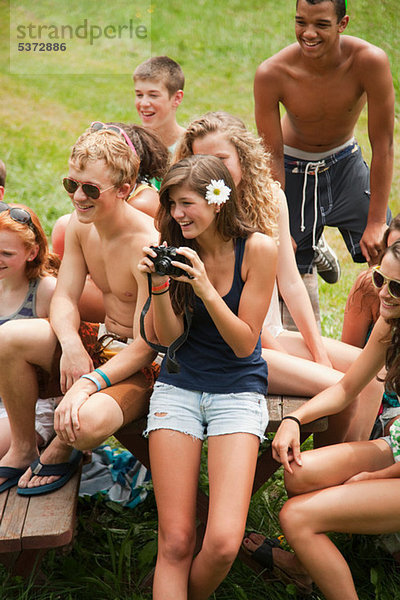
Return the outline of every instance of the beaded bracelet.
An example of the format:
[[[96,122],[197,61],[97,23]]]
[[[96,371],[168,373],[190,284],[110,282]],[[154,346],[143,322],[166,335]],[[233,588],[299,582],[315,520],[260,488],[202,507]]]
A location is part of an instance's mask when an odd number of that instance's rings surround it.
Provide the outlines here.
[[[81,376],[81,378],[85,378],[91,381],[95,384],[97,388],[97,392],[99,392],[101,389],[101,385],[97,379],[91,375],[89,374],[85,374]]]
[[[299,428],[301,427],[301,423],[299,419],[296,417],[291,415],[287,415],[282,418],[282,421],[286,419],[289,419],[294,421],[298,424]]]
[[[170,284],[170,280],[168,278],[168,280],[158,286],[152,286],[152,295],[155,291],[155,293],[160,292],[163,290],[167,290],[168,289]]]
[[[101,370],[98,368],[97,368],[93,371],[96,372],[102,377],[106,384],[106,387],[110,387],[112,385],[110,380],[108,376]]]

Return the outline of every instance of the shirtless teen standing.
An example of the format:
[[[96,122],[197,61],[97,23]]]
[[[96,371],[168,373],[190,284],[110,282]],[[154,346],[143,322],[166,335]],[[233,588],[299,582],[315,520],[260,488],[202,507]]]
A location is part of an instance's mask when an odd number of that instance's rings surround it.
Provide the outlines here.
[[[273,155],[273,175],[283,184],[288,201],[291,233],[297,246],[296,260],[301,274],[311,273],[315,248],[325,225],[338,227],[355,262],[373,262],[377,260],[381,239],[386,226],[386,215],[393,167],[394,92],[388,59],[384,51],[359,38],[340,34],[345,30],[349,21],[345,0],[297,0],[295,27],[297,42],[285,48],[261,64],[257,69],[254,86],[256,123],[260,134]],[[354,136],[354,130],[362,109],[367,104],[368,110],[368,134],[372,150],[371,177]],[[280,102],[286,111],[281,120],[279,109]]]

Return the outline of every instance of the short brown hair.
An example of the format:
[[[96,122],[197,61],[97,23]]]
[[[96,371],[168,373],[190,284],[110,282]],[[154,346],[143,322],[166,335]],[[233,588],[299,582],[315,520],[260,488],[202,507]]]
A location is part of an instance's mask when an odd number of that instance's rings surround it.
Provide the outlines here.
[[[149,59],[140,64],[135,70],[133,75],[134,83],[138,80],[160,80],[164,84],[168,91],[170,97],[178,91],[184,89],[185,78],[181,67],[177,62],[167,56],[157,56]]]

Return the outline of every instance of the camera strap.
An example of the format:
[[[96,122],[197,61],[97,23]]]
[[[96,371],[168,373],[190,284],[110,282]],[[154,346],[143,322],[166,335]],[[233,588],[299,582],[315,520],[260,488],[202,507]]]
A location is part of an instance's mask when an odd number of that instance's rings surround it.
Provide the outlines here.
[[[140,317],[140,332],[141,336],[150,347],[156,351],[166,354],[166,365],[168,373],[179,373],[180,367],[175,355],[177,350],[181,347],[186,340],[188,336],[192,319],[192,314],[185,305],[184,324],[184,330],[182,334],[171,343],[168,347],[150,342],[147,338],[145,333],[144,320],[147,313],[150,307],[152,294],[151,292],[152,288],[152,282],[150,273],[148,273],[148,283],[149,295],[143,308]]]

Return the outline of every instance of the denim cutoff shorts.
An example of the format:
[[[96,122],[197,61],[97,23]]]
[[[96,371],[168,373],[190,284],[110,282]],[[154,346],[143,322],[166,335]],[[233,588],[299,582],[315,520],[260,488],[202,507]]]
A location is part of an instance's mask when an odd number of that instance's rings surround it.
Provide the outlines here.
[[[213,436],[237,433],[248,433],[256,435],[262,442],[264,438],[264,433],[268,423],[268,410],[266,398],[263,394],[256,392],[224,393],[210,393],[188,390],[160,382],[156,382],[150,401],[150,405],[147,423],[146,436],[152,431],[160,429],[167,429],[181,432],[202,440],[206,436]]]

